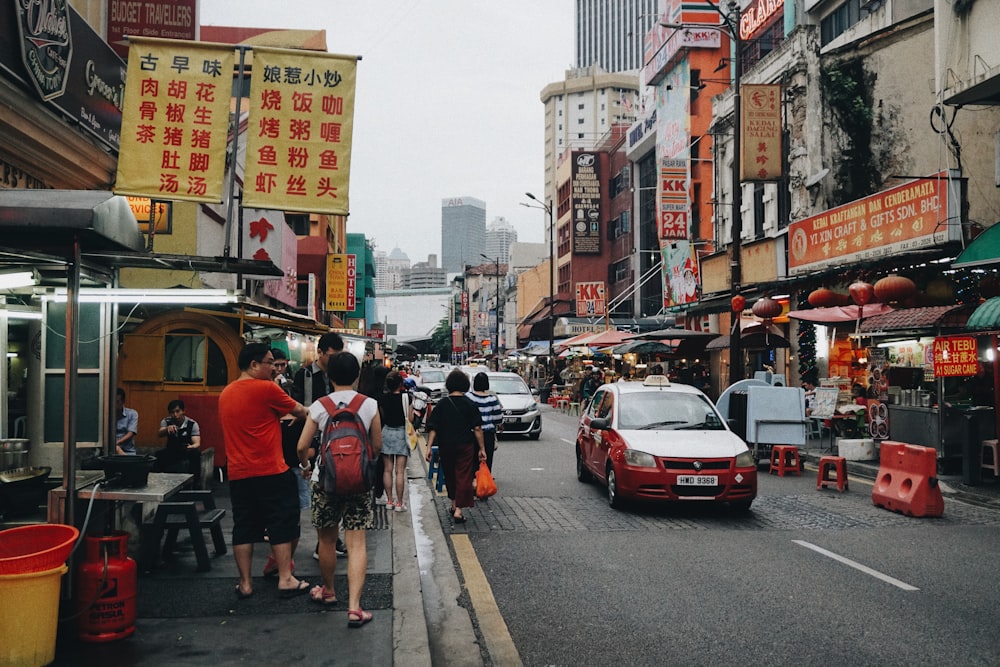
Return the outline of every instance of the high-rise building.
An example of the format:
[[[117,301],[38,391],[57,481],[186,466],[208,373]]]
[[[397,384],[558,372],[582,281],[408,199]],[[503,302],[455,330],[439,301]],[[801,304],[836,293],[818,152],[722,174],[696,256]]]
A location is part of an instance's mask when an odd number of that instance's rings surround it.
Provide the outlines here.
[[[466,264],[478,265],[483,262],[481,255],[485,250],[486,206],[484,201],[468,196],[442,199],[442,267],[448,272],[463,272]]]
[[[517,241],[517,233],[513,225],[502,216],[498,216],[487,225],[485,239],[485,250],[483,254],[490,258],[499,258],[499,264],[508,264],[511,244]]]
[[[659,0],[576,0],[576,68],[586,68],[597,65],[608,72],[638,71],[643,65],[644,36],[657,21]]]

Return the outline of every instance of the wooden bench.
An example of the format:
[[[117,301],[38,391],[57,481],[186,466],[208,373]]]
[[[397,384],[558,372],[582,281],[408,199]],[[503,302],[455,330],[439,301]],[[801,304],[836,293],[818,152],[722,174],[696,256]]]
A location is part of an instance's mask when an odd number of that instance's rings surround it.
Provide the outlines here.
[[[155,567],[161,539],[166,534],[162,550],[164,557],[168,557],[172,554],[180,529],[187,527],[195,553],[198,565],[197,570],[202,573],[212,569],[202,529],[208,527],[211,533],[216,556],[225,555],[227,549],[221,525],[221,521],[227,510],[216,508],[212,492],[207,490],[195,490],[193,491],[181,491],[175,496],[176,500],[160,503],[157,508],[152,522],[147,524],[141,550],[140,566],[144,572],[149,572]]]

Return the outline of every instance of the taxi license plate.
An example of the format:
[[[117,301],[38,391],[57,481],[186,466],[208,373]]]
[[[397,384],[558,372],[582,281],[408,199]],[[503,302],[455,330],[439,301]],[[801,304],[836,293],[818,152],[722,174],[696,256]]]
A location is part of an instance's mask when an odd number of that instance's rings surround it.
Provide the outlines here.
[[[718,480],[717,476],[711,475],[681,475],[677,477],[677,485],[686,486],[715,486],[718,484]]]

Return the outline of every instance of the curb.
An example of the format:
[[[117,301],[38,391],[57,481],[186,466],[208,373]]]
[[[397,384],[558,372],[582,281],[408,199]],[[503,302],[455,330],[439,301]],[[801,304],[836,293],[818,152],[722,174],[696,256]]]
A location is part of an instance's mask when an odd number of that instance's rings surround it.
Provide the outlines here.
[[[430,667],[432,663],[427,622],[423,606],[414,521],[414,492],[412,488],[413,477],[410,472],[413,456],[408,456],[407,468],[409,513],[396,513],[393,519],[392,545],[393,619],[393,664],[420,667]]]

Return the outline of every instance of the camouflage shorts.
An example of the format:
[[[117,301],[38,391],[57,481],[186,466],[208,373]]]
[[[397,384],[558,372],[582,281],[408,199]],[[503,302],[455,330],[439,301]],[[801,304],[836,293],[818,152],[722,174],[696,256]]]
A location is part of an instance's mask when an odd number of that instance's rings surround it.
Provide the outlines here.
[[[312,522],[315,527],[320,528],[336,527],[342,520],[344,530],[366,530],[372,526],[373,518],[373,505],[371,492],[367,492],[348,496],[330,496],[323,491],[317,483],[312,483]]]

